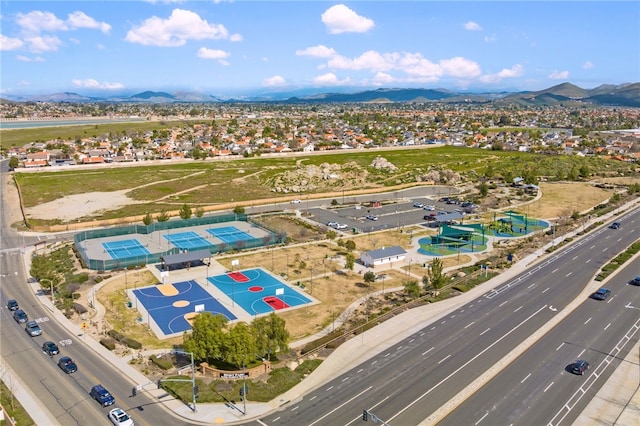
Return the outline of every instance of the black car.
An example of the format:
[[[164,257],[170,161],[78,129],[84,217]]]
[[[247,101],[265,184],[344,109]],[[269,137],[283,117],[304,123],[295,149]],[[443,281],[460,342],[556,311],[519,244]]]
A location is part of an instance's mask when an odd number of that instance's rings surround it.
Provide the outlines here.
[[[69,374],[73,373],[77,371],[77,366],[73,360],[70,357],[64,356],[59,359],[58,364],[58,365],[65,373]]]
[[[7,302],[7,308],[11,311],[15,311],[19,309],[19,305],[17,301],[14,299],[9,299]]]
[[[640,286],[640,275],[638,276],[637,276],[633,279],[629,281],[629,284],[633,285]]]
[[[591,295],[592,298],[598,300],[605,300],[610,296],[611,292],[611,290],[603,287],[599,289]]]
[[[28,321],[28,317],[26,313],[21,309],[18,309],[14,311],[13,316],[14,320],[19,323],[25,323]]]
[[[54,343],[50,341],[46,341],[42,346],[42,348],[43,352],[50,356],[53,356],[59,354],[59,350],[58,346]]]
[[[587,361],[578,359],[574,363],[570,365],[570,370],[573,374],[582,375],[587,371],[589,367],[589,363]]]
[[[616,230],[621,228],[621,223],[619,222],[614,222],[608,227],[611,229],[616,229]]]

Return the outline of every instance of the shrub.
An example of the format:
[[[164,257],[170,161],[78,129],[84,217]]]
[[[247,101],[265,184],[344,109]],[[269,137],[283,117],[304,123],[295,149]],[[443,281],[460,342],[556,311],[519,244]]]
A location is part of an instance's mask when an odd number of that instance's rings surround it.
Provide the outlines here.
[[[77,303],[73,303],[73,309],[79,314],[83,314],[88,312],[87,308],[82,305],[83,304]]]
[[[107,334],[113,338],[118,341],[124,341],[122,340],[126,337],[123,334],[117,331],[112,329],[107,332]]]
[[[125,337],[120,341],[125,344],[130,348],[135,349],[140,349],[142,348],[142,344],[138,341],[134,339],[127,337]]]
[[[101,344],[106,348],[112,351],[114,350],[116,346],[116,342],[114,339],[110,338],[104,338],[100,340],[100,344]]]
[[[172,361],[167,359],[159,358],[154,355],[153,355],[148,359],[154,364],[160,368],[164,370],[168,370],[172,368],[173,366]]]

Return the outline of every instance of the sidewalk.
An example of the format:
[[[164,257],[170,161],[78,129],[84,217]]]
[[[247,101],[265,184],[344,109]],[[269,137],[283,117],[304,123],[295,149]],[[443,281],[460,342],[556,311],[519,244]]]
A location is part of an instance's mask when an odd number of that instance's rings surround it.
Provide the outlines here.
[[[71,322],[53,307],[48,297],[40,292],[39,284],[30,284],[40,299],[42,304],[49,309],[55,319],[77,337],[81,339],[99,355],[118,368],[125,377],[129,378],[132,386],[141,385],[142,391],[162,403],[165,408],[176,415],[202,424],[221,423],[239,423],[260,417],[284,404],[297,400],[310,391],[372,357],[381,350],[398,342],[441,318],[521,272],[544,257],[546,246],[519,261],[503,273],[462,295],[436,303],[412,309],[392,318],[339,346],[317,369],[298,385],[268,403],[247,402],[246,415],[223,404],[197,404],[195,411],[167,394],[129,364],[130,357],[120,358],[91,338],[86,338],[81,328]],[[638,367],[638,345],[580,416],[580,425],[594,424],[638,425],[638,409],[640,402],[639,382]],[[55,419],[16,382],[16,396],[38,424],[56,424]],[[316,335],[289,345],[295,348],[327,333],[327,328]],[[30,251],[24,255],[27,272],[29,269]],[[564,238],[575,237],[574,233],[555,238],[556,244]],[[94,306],[100,312],[101,306]],[[617,402],[611,405],[612,398]],[[36,421],[35,414],[41,417]],[[360,302],[356,301],[350,308]]]

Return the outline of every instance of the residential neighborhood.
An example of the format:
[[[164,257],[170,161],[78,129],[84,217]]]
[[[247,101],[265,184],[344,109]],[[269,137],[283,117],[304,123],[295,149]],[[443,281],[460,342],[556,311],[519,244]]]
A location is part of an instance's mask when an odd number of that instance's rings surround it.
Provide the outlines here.
[[[507,110],[484,105],[417,104],[240,104],[86,104],[36,102],[30,103],[10,103],[0,103],[0,123],[61,120],[65,123],[89,119],[155,121],[168,124],[163,130],[108,132],[70,139],[35,140],[21,146],[4,147],[2,155],[18,158],[20,167],[31,168],[169,159],[201,159],[240,156],[248,157],[268,154],[307,153],[324,151],[441,144],[481,149],[535,152],[558,155],[603,156],[631,162],[640,160],[640,110],[632,108],[583,108],[543,107],[532,109],[511,107]]]

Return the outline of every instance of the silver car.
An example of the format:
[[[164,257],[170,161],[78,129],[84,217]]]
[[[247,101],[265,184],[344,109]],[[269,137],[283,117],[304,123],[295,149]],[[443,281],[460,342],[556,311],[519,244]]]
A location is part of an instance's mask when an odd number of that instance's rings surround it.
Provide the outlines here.
[[[36,321],[31,320],[26,322],[25,328],[26,332],[32,337],[39,336],[43,333],[41,329]]]

